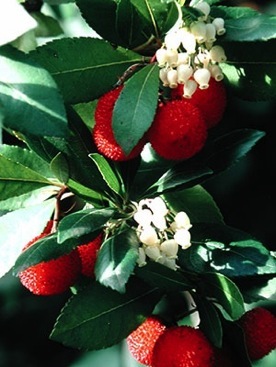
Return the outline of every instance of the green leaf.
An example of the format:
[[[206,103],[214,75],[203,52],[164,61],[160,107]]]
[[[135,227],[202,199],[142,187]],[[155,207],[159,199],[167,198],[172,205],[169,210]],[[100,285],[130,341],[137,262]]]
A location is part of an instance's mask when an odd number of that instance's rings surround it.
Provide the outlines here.
[[[103,286],[98,283],[94,283],[70,299],[63,309],[50,336],[52,340],[60,342],[66,346],[80,349],[91,350],[103,349],[118,343],[128,336],[134,329],[138,327],[153,310],[154,306],[160,300],[160,294],[158,290],[150,288],[142,282],[132,278],[127,287],[127,291],[124,295]]]
[[[227,41],[237,41],[241,42],[246,41],[266,41],[275,38],[276,34],[276,16],[271,15],[263,12],[262,13],[254,10],[248,7],[238,7],[221,6],[217,7],[212,7],[211,15],[215,17],[222,17],[225,21],[226,34],[222,37]]]
[[[233,320],[240,318],[245,311],[244,307],[244,303],[242,295],[240,291],[233,281],[228,278],[222,274],[213,272],[208,273],[204,273],[202,276],[202,280],[199,286],[202,293],[209,297],[214,297],[217,301],[224,309]]]
[[[133,64],[141,62],[142,58],[136,53],[120,48],[113,48],[111,44],[102,39],[81,37],[79,38],[67,38],[56,40],[40,47],[31,53],[33,58],[37,60],[52,75],[60,89],[64,99],[67,103],[74,104],[84,102],[88,102],[98,98],[103,94],[111,89],[118,82],[118,78],[124,73],[127,68]]]
[[[149,128],[153,120],[158,100],[158,89],[159,85],[158,68],[157,64],[153,64],[145,67],[136,73],[127,81],[114,106],[112,123],[114,134],[116,140],[122,148],[126,155],[130,153],[140,140]]]
[[[16,196],[24,194],[47,185],[52,185],[53,183],[38,173],[34,171],[30,168],[18,162],[8,158],[0,154],[0,201]]]
[[[194,286],[190,281],[188,277],[181,273],[168,268],[161,264],[154,262],[148,262],[146,266],[140,267],[135,268],[135,274],[140,278],[152,286],[157,287],[161,289],[169,292],[178,291],[183,292],[181,291],[191,290]]]
[[[4,109],[4,126],[22,133],[28,133],[39,136],[47,136],[66,137],[69,133],[64,105],[56,85],[50,74],[39,65],[32,60],[30,56],[10,47],[3,47],[0,51],[0,67],[1,71],[0,80],[0,101]]]
[[[66,159],[62,153],[58,153],[52,160],[50,164],[50,166],[51,170],[60,182],[64,184],[67,184],[69,179],[69,166]]]
[[[62,243],[68,240],[73,237],[78,238],[97,232],[103,228],[107,221],[111,218],[114,213],[114,209],[110,208],[103,208],[101,209],[84,209],[66,216],[60,221],[58,228],[58,243]]]
[[[24,246],[35,237],[41,233],[52,214],[55,206],[55,199],[51,199],[37,205],[33,205],[27,208],[19,209],[8,213],[0,217],[0,278],[11,269],[19,255],[20,255]]]
[[[36,29],[35,30],[35,36],[38,37],[55,37],[59,36],[64,33],[58,21],[54,18],[52,16],[46,15],[41,12],[36,11],[31,13],[32,17],[37,21],[38,25]]]
[[[222,342],[223,332],[221,323],[219,315],[217,310],[213,303],[208,300],[204,298],[198,297],[194,294],[193,295],[196,302],[197,309],[199,313],[200,321],[199,327],[207,337],[209,340],[215,347],[220,348],[222,347]]]
[[[106,159],[101,155],[97,153],[93,153],[88,156],[92,159],[107,185],[113,192],[119,195],[122,195],[124,191],[122,183],[122,179],[119,179],[117,174],[113,171],[110,165]]]
[[[184,211],[187,213],[190,219],[191,223],[203,222],[208,223],[223,223],[223,218],[221,213],[214,200],[210,194],[200,185],[197,185],[193,187],[185,190],[174,192],[173,191],[163,194],[165,200],[168,204],[170,208],[174,210],[175,212]]]
[[[99,252],[98,253],[95,268],[95,272],[96,278],[100,283],[117,291],[123,294],[126,290],[126,284],[135,267],[138,256],[138,250],[139,242],[135,231],[131,229],[127,229],[107,239],[103,244]]]

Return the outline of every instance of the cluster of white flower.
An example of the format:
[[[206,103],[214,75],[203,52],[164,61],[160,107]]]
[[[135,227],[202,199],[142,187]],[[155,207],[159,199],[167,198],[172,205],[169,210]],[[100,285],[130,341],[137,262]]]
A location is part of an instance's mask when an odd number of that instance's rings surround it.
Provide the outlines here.
[[[193,6],[203,14],[197,20],[188,25],[182,20],[182,12],[180,19],[166,35],[162,47],[156,51],[156,59],[160,68],[159,76],[162,82],[165,87],[176,88],[179,84],[183,84],[183,97],[190,98],[199,86],[201,90],[208,88],[211,76],[217,81],[221,81],[224,76],[219,64],[225,62],[227,59],[223,48],[218,45],[214,45],[217,36],[223,35],[225,31],[223,18],[211,18],[209,14],[210,12],[210,5],[203,1]]]
[[[142,199],[137,205],[137,210],[134,215],[134,220],[138,223],[137,234],[142,244],[139,248],[138,266],[145,266],[147,257],[168,267],[175,270],[177,269],[176,263],[179,246],[183,249],[188,249],[191,245],[191,236],[189,230],[192,226],[188,216],[184,211],[179,212],[174,216],[170,213],[165,203],[161,197],[157,197],[153,199]]]

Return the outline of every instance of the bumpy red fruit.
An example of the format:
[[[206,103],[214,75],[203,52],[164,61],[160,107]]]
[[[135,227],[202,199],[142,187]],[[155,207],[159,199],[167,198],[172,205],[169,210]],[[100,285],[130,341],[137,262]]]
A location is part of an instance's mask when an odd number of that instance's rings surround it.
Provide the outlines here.
[[[96,108],[95,113],[95,125],[92,133],[94,140],[96,146],[99,152],[108,158],[115,161],[124,161],[129,160],[138,156],[141,152],[145,144],[145,140],[142,138],[130,153],[131,154],[126,155],[115,139],[115,137],[112,128],[112,120],[113,110],[116,102],[122,90],[123,86],[120,86],[108,92],[99,98]]]
[[[167,328],[157,340],[153,350],[152,363],[151,367],[214,367],[214,356],[215,354],[214,349],[205,336],[200,330],[189,326],[174,326],[176,327]]]
[[[94,278],[95,276],[94,272],[97,256],[98,250],[99,250],[102,243],[103,237],[101,233],[99,236],[98,236],[92,241],[86,244],[77,247],[77,250],[79,254],[79,256],[81,260],[81,272],[84,276]]]
[[[73,285],[80,273],[81,265],[79,256],[77,251],[73,249],[73,251],[58,258],[36,264],[19,273],[19,278],[23,286],[25,286],[28,290],[37,295],[43,295],[43,296],[59,294],[68,290],[71,285]],[[25,246],[23,250],[24,250],[31,246],[40,239],[45,237],[50,233],[52,225],[49,223],[40,235],[36,237]]]
[[[242,328],[244,332],[245,341],[250,359],[253,360],[257,360],[262,358],[267,355],[276,348],[276,317],[270,311],[266,309],[261,307],[257,307],[248,311],[240,318],[239,323]]]
[[[199,109],[189,102],[183,99],[181,100],[174,100],[158,106],[158,108],[152,125],[147,133],[148,139],[155,151],[163,158],[171,160],[181,160],[190,158],[200,151],[204,145],[207,137],[207,128],[203,117]]]
[[[217,125],[221,120],[224,114],[227,102],[227,98],[225,85],[222,81],[218,82],[212,77],[209,82],[209,86],[207,89],[203,89],[197,88],[195,92],[189,101],[200,109],[202,113],[206,123],[208,129],[213,127]],[[178,87],[172,90],[172,99],[183,99],[183,85],[178,85]]]
[[[154,346],[156,342],[159,337],[164,331],[166,327],[163,323],[158,317],[154,316],[150,316],[135,330],[128,336],[127,341],[128,348],[133,357],[140,363],[147,365],[151,365],[152,361],[152,355]]]

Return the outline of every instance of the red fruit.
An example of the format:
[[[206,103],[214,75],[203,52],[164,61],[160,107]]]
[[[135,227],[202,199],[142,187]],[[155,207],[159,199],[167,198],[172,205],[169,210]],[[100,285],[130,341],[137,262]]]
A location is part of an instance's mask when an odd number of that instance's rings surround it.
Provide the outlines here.
[[[149,141],[156,152],[163,158],[171,160],[178,160],[187,159],[193,156],[202,149],[207,137],[207,131],[204,119],[199,109],[189,102],[183,99],[181,100],[173,100],[159,106],[152,125],[147,134]]]
[[[98,236],[92,241],[86,244],[77,247],[77,251],[78,251],[81,262],[81,273],[85,276],[89,277],[94,278],[95,274],[94,275],[94,270],[97,257],[98,250],[99,250],[102,243],[103,237],[101,233],[99,236]]]
[[[120,86],[108,92],[99,98],[96,108],[95,113],[95,125],[93,131],[93,137],[97,148],[99,152],[108,158],[115,161],[125,161],[134,158],[140,154],[145,144],[145,140],[141,139],[127,157],[115,139],[114,134],[112,128],[112,121],[113,109],[123,87],[124,86]]]
[[[128,336],[127,341],[128,348],[130,352],[136,360],[140,363],[147,365],[151,365],[152,361],[152,355],[154,346],[156,342],[159,337],[164,331],[166,327],[158,317],[154,316],[150,316],[135,330]]]
[[[239,323],[242,328],[244,332],[245,341],[250,359],[252,360],[256,360],[260,359],[269,354],[272,350],[276,348],[276,318],[271,312],[266,309],[261,307],[257,307],[248,311],[239,319]]]
[[[212,77],[209,82],[209,86],[207,89],[203,89],[197,88],[195,92],[188,101],[198,107],[201,111],[205,120],[208,129],[213,127],[218,124],[221,120],[223,116],[226,106],[227,99],[225,86],[223,82],[218,82]],[[183,99],[183,85],[179,85],[176,89],[172,90],[172,99]]]
[[[214,361],[215,351],[203,333],[198,329],[188,326],[174,326],[176,327],[167,328],[158,339],[153,350],[152,363],[151,367],[210,367],[214,366]]]
[[[59,294],[68,290],[70,286],[74,284],[80,272],[80,259],[77,251],[73,249],[73,251],[58,258],[36,264],[19,273],[19,278],[23,286],[25,286],[28,290],[37,295],[52,295]],[[42,233],[27,244],[23,250],[28,248],[40,239],[48,235],[51,231],[53,222],[50,221]]]

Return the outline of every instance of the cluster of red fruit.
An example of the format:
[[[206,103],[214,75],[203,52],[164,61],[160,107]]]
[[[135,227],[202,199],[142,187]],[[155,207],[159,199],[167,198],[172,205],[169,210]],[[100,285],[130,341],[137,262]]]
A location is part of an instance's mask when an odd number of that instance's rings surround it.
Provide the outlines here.
[[[43,296],[60,294],[68,290],[77,280],[81,274],[84,276],[94,278],[94,270],[97,254],[102,242],[102,234],[99,234],[93,241],[79,246],[69,253],[54,259],[36,264],[19,273],[19,278],[21,282],[28,290],[37,295],[43,295]],[[47,224],[43,232],[28,243],[23,249],[23,251],[30,247],[39,240],[50,234],[53,226],[53,222],[51,219]]]
[[[127,344],[130,352],[139,363],[152,367],[209,367],[234,366],[230,360],[231,356],[224,352],[224,349],[214,348],[200,329],[189,326],[166,326],[158,316],[151,316],[127,337]],[[261,307],[258,307],[246,312],[237,322],[243,330],[244,336],[249,358],[255,360],[262,358],[270,353],[276,346],[276,316],[266,309]]]
[[[183,98],[183,86],[181,85],[171,91],[171,99],[165,102],[160,102],[157,108],[153,123],[147,132],[130,153],[126,155],[115,139],[112,127],[112,116],[115,104],[123,88],[122,85],[108,92],[99,98],[95,112],[95,125],[93,131],[93,137],[98,150],[102,154],[108,158],[117,161],[124,161],[134,158],[140,154],[145,144],[149,142],[155,151],[162,157],[169,160],[181,160],[190,158],[202,149],[207,139],[207,130],[218,124],[224,113],[226,106],[226,90],[223,83],[211,78],[207,89],[197,89],[190,99]]]

